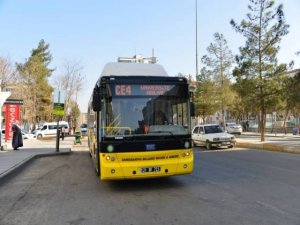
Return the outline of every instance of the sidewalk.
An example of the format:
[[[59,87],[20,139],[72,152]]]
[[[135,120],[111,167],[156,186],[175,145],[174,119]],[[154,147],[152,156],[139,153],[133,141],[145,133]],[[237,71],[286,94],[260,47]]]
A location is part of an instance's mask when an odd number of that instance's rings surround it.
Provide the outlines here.
[[[264,150],[275,151],[292,153],[296,153],[300,154],[300,136],[298,135],[286,134],[280,133],[274,134],[266,133],[265,136],[265,142],[261,142],[260,139],[260,133],[246,132],[244,132],[242,136],[236,136],[236,138],[237,142],[236,147],[247,148],[251,148]]]
[[[83,140],[82,145],[74,145],[74,137],[65,137],[64,141],[60,140],[59,152],[56,152],[56,139],[47,140],[27,139],[23,140],[24,147],[19,148],[19,151],[12,150],[11,142],[2,142],[2,146],[6,145],[6,151],[0,151],[0,185],[1,181],[20,170],[30,162],[36,158],[40,157],[58,155],[64,155],[69,154],[73,151],[82,150],[87,150],[86,140]]]

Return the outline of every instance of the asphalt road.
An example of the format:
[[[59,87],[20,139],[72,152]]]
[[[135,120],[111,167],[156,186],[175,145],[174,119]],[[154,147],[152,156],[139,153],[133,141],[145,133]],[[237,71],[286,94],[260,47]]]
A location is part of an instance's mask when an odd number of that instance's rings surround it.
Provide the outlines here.
[[[215,151],[217,150],[205,151],[195,147],[195,164],[194,173],[190,175],[158,179],[122,181],[101,181],[97,179],[87,152],[76,152],[67,156],[58,156],[39,158],[24,170],[6,183],[0,186],[0,225],[18,224],[25,225],[64,224],[68,225],[113,224],[143,225],[152,224],[226,224],[230,225],[239,224],[280,225],[287,224],[300,225],[300,155],[252,150]]]

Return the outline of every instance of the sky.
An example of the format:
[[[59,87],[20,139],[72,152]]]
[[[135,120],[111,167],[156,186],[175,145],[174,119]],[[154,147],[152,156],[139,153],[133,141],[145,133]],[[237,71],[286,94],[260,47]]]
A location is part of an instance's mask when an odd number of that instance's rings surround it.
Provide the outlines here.
[[[24,63],[31,53],[32,49],[36,48],[40,40],[44,39],[50,46],[49,50],[53,58],[50,67],[56,69],[50,79],[50,84],[62,70],[63,65],[67,62],[77,62],[83,68],[81,72],[85,79],[84,87],[77,97],[78,104],[82,112],[86,112],[88,103],[94,86],[100,75],[105,64],[109,62],[116,62],[118,57],[122,56],[131,57],[140,54],[150,58],[153,49],[158,61],[165,69],[169,75],[173,76],[179,73],[190,74],[195,78],[196,64],[195,0],[25,0],[0,0],[0,56],[7,57],[13,62]],[[217,32],[222,33],[234,55],[239,53],[238,48],[245,45],[245,38],[240,34],[234,31],[229,22],[232,18],[238,23],[245,18],[248,11],[247,6],[250,0],[198,0],[198,51],[199,69],[202,65],[200,61],[201,57],[207,53],[206,49],[213,40],[213,34]],[[288,35],[283,37],[280,45],[281,47],[278,57],[280,63],[288,63],[294,59],[294,68],[300,68],[300,57],[295,54],[300,48],[300,0],[276,0],[275,5],[283,3],[286,21],[290,26]]]

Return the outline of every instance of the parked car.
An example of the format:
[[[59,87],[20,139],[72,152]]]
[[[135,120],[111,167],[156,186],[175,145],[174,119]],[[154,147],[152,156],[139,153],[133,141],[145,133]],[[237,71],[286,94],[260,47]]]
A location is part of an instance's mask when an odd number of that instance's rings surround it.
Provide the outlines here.
[[[225,126],[226,131],[231,134],[237,134],[241,135],[242,131],[243,131],[242,126],[233,122],[228,122],[230,123],[226,123]]]
[[[36,135],[37,139],[39,139],[51,137],[55,137],[57,134],[57,122],[51,122],[47,123],[44,123],[42,128],[41,129],[36,131]],[[59,124],[59,128],[60,130],[63,126],[65,129],[65,134],[68,134],[69,132],[69,126],[68,122],[62,121],[60,121]]]
[[[216,124],[205,124],[203,125],[197,125],[193,128],[192,133],[192,140],[194,145],[204,146],[209,150],[213,148],[214,147],[226,147],[233,148],[236,142],[235,136],[226,132],[225,133],[223,129],[220,125]]]
[[[87,126],[88,128],[87,123],[83,123],[80,127],[81,136],[82,135],[87,135]]]
[[[23,140],[24,139],[32,139],[36,138],[36,135],[28,132],[24,130],[21,130]]]
[[[34,134],[32,134],[24,130],[21,130],[22,138],[25,139],[32,139],[36,138],[36,135]],[[1,136],[2,139],[6,138],[5,137],[5,129],[2,129]]]
[[[37,126],[33,129],[32,129],[31,133],[36,135],[36,133],[42,129],[43,125],[38,125],[40,126]]]

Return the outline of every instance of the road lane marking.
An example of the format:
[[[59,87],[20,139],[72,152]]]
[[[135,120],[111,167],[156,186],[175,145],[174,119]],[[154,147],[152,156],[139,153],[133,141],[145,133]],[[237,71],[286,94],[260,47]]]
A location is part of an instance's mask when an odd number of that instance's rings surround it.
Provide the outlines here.
[[[284,211],[274,206],[273,206],[261,201],[254,201],[261,206],[265,207],[274,211],[283,215],[285,215],[288,213]]]

